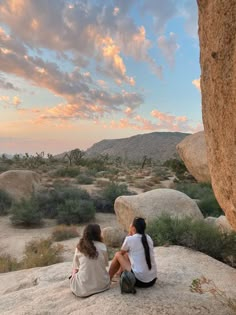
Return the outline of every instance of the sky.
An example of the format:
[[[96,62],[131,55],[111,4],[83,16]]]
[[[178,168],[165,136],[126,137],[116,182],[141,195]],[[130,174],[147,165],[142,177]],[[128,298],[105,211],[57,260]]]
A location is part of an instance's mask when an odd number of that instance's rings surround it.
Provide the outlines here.
[[[198,16],[196,0],[28,0],[0,0],[0,153],[26,153],[34,154],[41,151],[54,154],[77,148],[84,150],[100,140],[122,138],[155,131],[186,132],[192,133],[202,130],[200,77],[198,27],[197,22]]]

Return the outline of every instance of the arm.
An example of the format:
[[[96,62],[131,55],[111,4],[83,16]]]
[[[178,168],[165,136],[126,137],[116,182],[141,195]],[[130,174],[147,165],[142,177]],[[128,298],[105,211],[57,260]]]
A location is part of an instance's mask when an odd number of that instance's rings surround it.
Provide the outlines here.
[[[78,254],[78,250],[76,247],[75,253],[73,258],[72,269],[72,279],[78,271],[79,269],[79,261]]]

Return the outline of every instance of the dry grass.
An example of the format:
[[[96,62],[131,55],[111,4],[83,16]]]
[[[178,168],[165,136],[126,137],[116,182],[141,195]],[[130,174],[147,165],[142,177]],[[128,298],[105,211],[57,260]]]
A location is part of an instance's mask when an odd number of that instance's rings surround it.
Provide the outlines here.
[[[52,239],[55,241],[61,241],[73,238],[75,238],[79,236],[79,233],[76,226],[75,225],[69,226],[64,225],[60,225],[55,227],[52,233]]]

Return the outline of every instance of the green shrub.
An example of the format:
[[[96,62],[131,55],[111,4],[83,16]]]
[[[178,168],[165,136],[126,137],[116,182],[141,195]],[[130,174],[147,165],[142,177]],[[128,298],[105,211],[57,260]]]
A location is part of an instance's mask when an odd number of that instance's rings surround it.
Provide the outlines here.
[[[128,190],[128,189],[127,185],[123,183],[121,184],[113,182],[108,182],[106,186],[100,191],[99,195],[95,198],[95,202],[96,210],[102,212],[114,212],[114,203],[116,198],[123,195],[133,195],[134,193]]]
[[[211,184],[205,183],[177,183],[175,187],[175,189],[184,193],[190,197],[190,198],[199,200],[198,203],[199,207],[201,211],[205,217],[209,216],[213,216],[217,217],[223,214],[224,214],[215,197],[214,193],[212,189]]]
[[[198,202],[198,205],[201,211],[205,218],[206,217],[211,216],[216,217],[220,217],[218,216],[224,215],[224,213],[217,201],[213,193],[211,194],[210,194],[203,199]]]
[[[11,198],[5,191],[1,190],[0,191],[0,215],[4,215],[8,214],[9,210],[10,209],[12,204],[12,200]]]
[[[35,199],[37,200],[38,206],[43,216],[49,218],[56,218],[58,214],[59,208],[60,207],[64,205],[66,200],[90,200],[90,195],[85,190],[77,188],[67,187],[61,185],[57,185],[54,189],[49,191],[45,190],[40,192],[35,195]]]
[[[63,246],[59,244],[55,245],[53,245],[53,241],[49,238],[47,239],[33,240],[26,245],[23,259],[21,263],[22,268],[31,268],[51,265],[62,261],[61,255],[63,250]]]
[[[86,174],[82,174],[78,176],[77,179],[77,183],[80,184],[88,185],[93,183],[93,181],[94,181],[92,177],[86,175]]]
[[[94,218],[95,214],[95,208],[93,202],[89,200],[79,200],[67,199],[69,200],[65,200],[65,203],[59,206],[57,220],[59,224],[68,224],[66,225],[74,224],[78,224],[87,222]]]
[[[2,253],[0,255],[0,273],[8,272],[18,270],[19,268],[19,263],[17,263],[17,260],[9,255],[10,254]]]
[[[77,177],[80,173],[80,169],[77,167],[62,167],[64,168],[60,168],[55,171],[54,175],[60,177]]]
[[[79,234],[76,226],[72,226],[60,225],[55,227],[52,233],[52,239],[55,241],[61,241],[77,237],[79,236]]]
[[[226,233],[221,232],[218,228],[207,223],[206,222],[197,220],[195,221],[190,218],[179,219],[177,218],[170,218],[169,216],[163,215],[147,225],[147,232],[153,239],[155,246],[170,245],[178,245],[185,246],[204,253],[232,266],[236,263],[236,232]]]
[[[42,215],[39,209],[37,201],[33,198],[29,199],[31,200],[24,200],[24,198],[21,202],[15,203],[13,205],[11,211],[12,214],[10,218],[13,225],[32,226],[36,226],[41,224],[42,222]]]

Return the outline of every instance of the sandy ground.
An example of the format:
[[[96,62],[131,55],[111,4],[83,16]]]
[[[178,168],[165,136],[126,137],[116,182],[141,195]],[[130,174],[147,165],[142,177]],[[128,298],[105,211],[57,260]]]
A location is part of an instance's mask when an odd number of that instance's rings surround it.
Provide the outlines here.
[[[10,253],[9,254],[15,257],[19,260],[22,258],[25,244],[34,239],[37,239],[50,237],[53,230],[56,225],[57,225],[56,220],[44,220],[44,225],[39,228],[17,228],[12,225],[8,216],[3,216],[5,217],[0,217],[0,252]],[[118,225],[115,214],[97,213],[94,222],[98,223],[103,228],[108,226],[112,226],[117,227]],[[63,257],[64,261],[71,261],[73,257],[74,250],[78,242],[78,238],[72,239],[60,242],[59,243],[64,245],[64,252]],[[78,225],[78,231],[81,236],[84,225]]]

